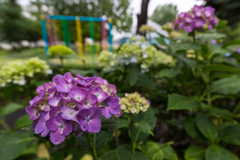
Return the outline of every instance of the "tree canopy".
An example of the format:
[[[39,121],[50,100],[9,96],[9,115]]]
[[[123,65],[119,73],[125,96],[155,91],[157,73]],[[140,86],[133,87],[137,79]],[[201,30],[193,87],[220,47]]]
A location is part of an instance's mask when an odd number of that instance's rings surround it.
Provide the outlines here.
[[[8,43],[14,42],[20,44],[20,41],[25,40],[27,40],[31,42],[35,42],[41,38],[40,27],[40,23],[36,22],[33,21],[27,18],[22,15],[22,8],[17,4],[15,0],[7,1],[3,0],[5,1],[0,1],[0,11],[1,9],[0,16],[0,40],[3,41],[10,42]]]
[[[167,4],[165,5],[164,5],[156,7],[156,8],[153,13],[151,17],[149,18],[152,20],[160,24],[161,25],[165,24],[167,22],[172,22],[175,18],[178,12],[177,6],[172,4]]]

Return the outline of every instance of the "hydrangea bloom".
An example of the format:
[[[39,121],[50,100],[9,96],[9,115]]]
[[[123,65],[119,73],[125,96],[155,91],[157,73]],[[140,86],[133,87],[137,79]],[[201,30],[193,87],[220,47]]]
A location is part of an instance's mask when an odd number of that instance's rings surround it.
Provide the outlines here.
[[[147,42],[144,36],[140,35],[137,35],[130,37],[129,42],[132,43],[137,43],[135,44],[140,45],[142,43],[147,43]]]
[[[107,51],[102,51],[99,56],[99,59],[98,57],[100,67],[103,67],[104,71],[110,71],[113,69],[113,65],[114,67],[117,63],[117,58],[116,60],[117,55],[111,52]]]
[[[127,113],[131,112],[129,113],[134,113],[138,114],[141,111],[145,112],[150,106],[150,101],[145,98],[146,97],[140,97],[142,96],[138,93],[137,92],[133,93],[129,94],[130,93],[125,93],[125,97],[121,98],[120,101],[120,106],[122,111]]]
[[[118,52],[118,58],[117,56],[118,62],[123,63],[126,65],[129,65],[129,63],[137,63],[139,61],[139,57],[141,56],[142,51],[139,45],[138,45],[134,43],[130,44],[131,43],[127,43],[123,44]]]
[[[169,34],[173,29],[172,26],[172,23],[170,22],[165,23],[167,24],[162,25],[162,29],[168,31]]]
[[[173,26],[175,30],[183,29],[187,31],[187,32],[191,32],[195,30],[198,31],[202,30],[207,24],[209,30],[212,30],[213,26],[217,26],[218,24],[218,20],[216,16],[214,14],[215,9],[209,6],[205,7],[204,7],[196,5],[188,12],[184,12],[180,13],[177,17],[173,22]]]
[[[139,31],[145,34],[146,33],[151,32],[155,32],[156,31],[153,27],[146,25],[142,25],[139,29]]]
[[[158,52],[156,48],[154,46],[150,45],[145,48],[147,49],[144,49],[142,54],[141,61],[142,61],[141,66],[141,71],[142,73],[147,72],[149,71],[149,67],[156,61]]]
[[[37,74],[46,74],[44,75],[52,74],[52,70],[50,68],[44,60],[40,60],[39,58],[35,57],[36,58],[32,58],[25,60],[18,60],[10,62],[9,62],[0,69],[0,88],[5,86],[8,83],[12,83],[20,85],[25,85],[26,81],[26,77],[32,77]]]
[[[119,67],[119,68],[123,66],[124,65],[128,65],[132,63],[136,63],[140,64],[142,74],[143,73],[148,72],[150,67],[156,64],[157,63],[172,63],[173,60],[172,60],[171,56],[169,56],[160,51],[157,50],[154,46],[149,44],[145,39],[143,36],[138,35],[136,36],[129,38],[129,42],[122,45],[117,54],[112,53],[107,51],[103,51],[100,55],[99,61],[100,65],[101,66],[102,66],[104,71],[109,71]]]
[[[50,141],[56,145],[62,143],[69,134],[73,133],[77,136],[81,136],[82,132],[87,133],[92,133],[99,132],[101,128],[101,123],[100,116],[102,115],[107,119],[113,116],[120,116],[121,112],[119,102],[119,98],[116,94],[116,87],[100,77],[84,77],[75,73],[76,77],[73,77],[71,73],[68,72],[63,75],[58,74],[53,77],[52,82],[50,82],[38,87],[37,90],[38,95],[30,101],[30,105],[25,108],[26,112],[30,115],[30,119],[33,120],[32,127],[36,134],[41,134],[42,137],[50,136]]]

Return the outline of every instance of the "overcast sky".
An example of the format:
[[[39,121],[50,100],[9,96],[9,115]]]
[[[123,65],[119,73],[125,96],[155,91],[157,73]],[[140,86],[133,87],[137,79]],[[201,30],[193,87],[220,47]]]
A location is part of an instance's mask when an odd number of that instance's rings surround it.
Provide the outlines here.
[[[162,5],[171,3],[177,5],[178,7],[179,12],[185,12],[189,10],[196,4],[200,5],[203,4],[202,0],[150,0],[149,4],[148,13],[148,14],[150,17],[156,7],[159,5]],[[141,4],[142,0],[130,0],[131,2],[130,7],[134,9],[133,10],[134,14],[136,14],[140,12],[141,8]],[[30,0],[18,0],[18,3],[23,6],[26,6],[30,4]]]
[[[203,4],[203,1],[199,0],[150,0],[149,5],[148,12],[148,16],[151,16],[154,10],[158,5],[171,4],[177,5],[179,13],[181,12],[185,12],[189,10],[196,4],[200,5]],[[141,8],[141,4],[142,0],[130,0],[132,1],[130,7],[133,8],[133,11],[135,14],[140,13]]]

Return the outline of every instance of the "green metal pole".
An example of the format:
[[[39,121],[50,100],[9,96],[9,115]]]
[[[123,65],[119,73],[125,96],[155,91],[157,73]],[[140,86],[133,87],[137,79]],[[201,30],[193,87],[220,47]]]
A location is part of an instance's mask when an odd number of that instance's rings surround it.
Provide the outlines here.
[[[61,19],[62,24],[63,38],[65,45],[68,46],[67,35],[66,23],[65,20],[64,16],[62,16],[62,21]]]
[[[70,33],[69,26],[69,22],[65,20],[66,28],[66,33],[67,37],[66,35],[67,39],[66,37],[67,41],[67,46],[70,47],[71,47]]]
[[[92,58],[92,62],[94,66],[95,63],[95,54],[94,39],[94,26],[92,17],[90,17],[90,32],[91,38],[93,41],[92,46],[91,44]]]

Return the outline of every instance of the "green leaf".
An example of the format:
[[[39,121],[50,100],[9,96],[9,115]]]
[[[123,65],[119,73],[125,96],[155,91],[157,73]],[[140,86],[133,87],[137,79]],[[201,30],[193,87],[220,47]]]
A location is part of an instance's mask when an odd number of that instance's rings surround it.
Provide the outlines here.
[[[165,43],[164,38],[160,37],[159,38],[155,38],[156,40],[160,45],[167,46],[166,41]]]
[[[98,151],[104,147],[111,142],[113,137],[112,136],[112,132],[109,132],[101,131],[97,133],[96,134],[96,141],[95,139],[96,143],[96,147],[95,145],[96,151]],[[95,134],[92,134],[92,140],[94,136],[93,135]]]
[[[97,152],[98,151],[111,142],[112,138],[112,132],[109,132],[101,131],[97,133],[95,133],[96,139],[95,140],[96,144],[95,148]],[[77,142],[85,149],[89,151],[90,151],[90,150],[87,139],[86,134],[82,134],[80,137],[76,137]],[[91,133],[92,142],[94,142],[94,132],[92,135]]]
[[[145,112],[139,112],[138,114],[134,114],[133,120],[135,121],[133,122],[139,122],[143,121],[147,123],[153,128],[155,127],[156,122],[156,118],[154,113],[152,109],[153,108],[147,108],[149,109]]]
[[[159,72],[159,77],[161,78],[165,77],[168,78],[172,78],[176,76],[176,75],[180,73],[179,71],[170,69],[164,69]]]
[[[185,119],[184,127],[187,133],[193,138],[200,141],[205,141],[207,140],[202,134],[199,130],[196,125],[196,121],[195,118],[194,118],[189,117]]]
[[[216,117],[217,118],[223,118],[228,120],[232,119],[233,114],[229,111],[225,109],[216,108],[208,105],[204,103],[201,103],[201,109],[205,111],[208,111],[209,115],[212,116]],[[226,96],[223,97],[226,98]]]
[[[196,38],[198,39],[205,40],[210,40],[221,39],[226,37],[226,35],[221,33],[200,33],[202,34],[197,34]]]
[[[139,122],[134,123],[134,126],[139,130],[143,132],[148,133],[152,135],[154,135],[152,129],[152,128],[147,122],[141,121]]]
[[[235,52],[231,54],[230,57],[236,59],[238,62],[240,59],[240,54],[236,52]]]
[[[224,148],[218,145],[214,144],[212,145],[211,145],[207,148],[205,158],[206,156],[206,160],[239,160],[237,156]]]
[[[205,149],[202,147],[197,145],[193,145],[191,146],[185,151],[184,158],[187,160],[204,160],[205,158]]]
[[[220,71],[227,72],[236,73],[240,73],[240,69],[231,67],[226,65],[205,65],[202,67],[202,71],[204,72],[211,71]]]
[[[226,20],[219,20],[218,25],[213,28],[219,29],[225,27],[228,23],[228,21]]]
[[[33,123],[32,122],[30,119],[30,115],[27,115],[27,114],[19,118],[18,119],[15,124],[14,129],[18,129],[24,127],[29,126]]]
[[[218,135],[218,132],[216,126],[215,127],[211,120],[208,116],[203,114],[204,113],[197,113],[196,116],[196,124],[201,133],[212,142],[214,142]]]
[[[218,99],[222,99],[227,98],[232,99],[236,98],[234,96],[226,95],[222,95],[214,94],[211,98],[212,101],[214,101]]]
[[[169,38],[167,37],[161,33],[157,31],[154,33],[156,33],[162,38]]]
[[[218,45],[210,44],[210,48],[211,56],[210,54],[211,58],[214,57],[212,58],[217,57],[216,53],[217,54],[225,56],[226,53],[231,52],[230,50],[224,49],[220,46]]]
[[[227,78],[224,78],[214,82],[211,84],[209,90],[206,91],[208,92],[224,94],[235,94],[239,92],[240,90],[240,78],[236,77],[231,77]]]
[[[0,115],[0,116],[4,117],[18,110],[23,108],[23,105],[22,105],[15,103],[9,103],[8,105],[4,106],[4,107],[1,112]]]
[[[27,147],[30,141],[32,141],[32,138],[29,138],[28,135],[23,134],[19,132],[10,132],[12,133],[5,134],[1,136],[0,137],[0,155],[1,159],[6,160],[11,160],[17,158]]]
[[[221,72],[215,72],[213,73],[212,73],[210,77],[210,81],[215,81],[213,80],[219,79],[217,80],[224,78],[229,78],[233,76],[233,74],[232,73],[228,73],[224,72],[225,73]]]
[[[164,158],[163,150],[161,149],[157,143],[152,142],[148,142],[144,147],[143,152],[143,154],[147,156],[149,160],[163,160]]]
[[[102,130],[106,131],[110,132],[108,131],[113,131],[120,128],[128,126],[128,125],[125,124],[127,123],[123,123],[123,122],[112,119],[103,119],[105,120],[101,120],[101,125],[102,123],[101,128]]]
[[[128,75],[130,80],[130,82],[133,86],[135,84],[138,78],[139,70],[139,66],[137,64],[131,63],[129,66],[129,71]]]
[[[215,117],[218,118],[222,118],[231,119],[231,118],[233,115],[231,112],[225,109],[221,109],[212,107],[208,109],[208,111],[210,115]]]
[[[219,135],[218,133],[218,136],[221,140],[221,137],[223,137],[224,130],[228,127],[236,125],[237,124],[235,124],[232,122],[226,121],[224,122],[217,127]]]
[[[224,141],[232,144],[239,145],[240,145],[240,126],[239,124],[237,125],[232,125],[225,128],[221,134],[221,137],[220,138]]]
[[[36,140],[34,143],[23,151],[21,155],[26,155],[33,154],[37,154],[38,150],[38,144]]]
[[[154,90],[155,88],[156,90],[156,85],[155,81],[151,79],[147,76],[142,74],[139,74],[138,77],[137,81],[135,85],[138,86],[144,87],[150,89]]]
[[[187,110],[194,111],[200,108],[200,104],[198,100],[191,98],[187,97],[177,94],[174,93],[174,94],[169,95],[168,101],[168,105],[167,109],[170,110]]]
[[[168,145],[162,148],[162,150],[164,155],[164,159],[169,160],[178,160],[178,157],[176,153],[172,147],[173,146]],[[159,147],[161,147],[165,144],[162,144],[158,143]]]
[[[100,160],[119,160],[118,154],[116,150],[111,150],[103,154],[100,158]]]
[[[32,136],[36,133],[32,130],[31,129],[31,125],[28,126],[24,127],[23,127],[20,129],[27,131],[28,134]]]
[[[200,45],[193,43],[171,43],[170,46],[170,48],[172,52],[173,53],[177,51],[184,50],[195,50],[197,51],[201,49]]]
[[[115,120],[123,124],[124,126],[122,127],[128,127],[129,125],[128,121],[124,119],[116,118]]]
[[[137,114],[134,114],[133,119],[134,123],[140,122],[143,121],[147,123],[151,126],[152,129],[152,131],[155,126],[156,122],[156,118],[152,109],[150,108],[145,112],[141,112]],[[145,139],[149,136],[149,133],[146,133],[141,131],[135,127],[134,126],[133,133],[134,139],[137,138],[137,142],[143,141]],[[131,130],[129,127],[129,134],[131,138]],[[137,136],[138,134],[138,137]]]
[[[117,149],[117,153],[118,153],[119,160],[148,160],[148,158],[146,156],[139,152],[135,152],[135,154],[133,154],[131,150],[125,145],[121,145],[123,146],[119,146]]]
[[[196,64],[194,60],[192,59],[190,59],[178,54],[174,54],[175,57],[180,61],[186,65],[191,68],[195,68]]]
[[[76,69],[72,69],[70,70],[73,74],[75,70],[77,72],[75,73],[82,75],[82,76],[86,76],[90,75],[93,76],[98,75],[98,72],[95,70],[91,69],[85,70]]]
[[[232,41],[227,43],[222,46],[224,48],[234,45],[239,45],[240,44],[240,40],[234,40],[236,41]]]

